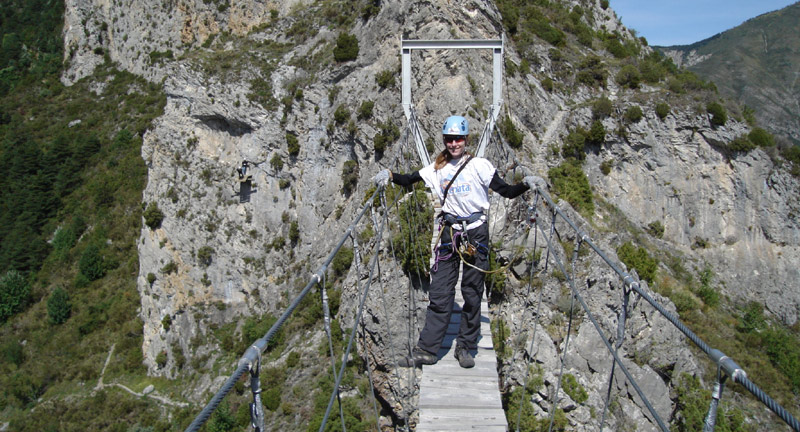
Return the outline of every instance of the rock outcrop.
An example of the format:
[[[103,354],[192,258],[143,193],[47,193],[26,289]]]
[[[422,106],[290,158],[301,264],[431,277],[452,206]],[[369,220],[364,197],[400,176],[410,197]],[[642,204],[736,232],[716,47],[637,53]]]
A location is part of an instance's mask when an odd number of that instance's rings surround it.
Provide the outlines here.
[[[139,251],[145,362],[151,374],[179,377],[178,357],[202,358],[201,368],[210,368],[219,354],[210,336],[211,328],[236,321],[239,316],[277,312],[331,250],[361,204],[371,176],[409,150],[393,142],[383,155],[373,151],[373,139],[385,124],[404,125],[398,82],[384,89],[375,82],[377,73],[399,70],[399,39],[497,38],[503,33],[501,16],[493,4],[480,1],[383,1],[377,14],[366,19],[356,15],[347,31],[358,38],[359,54],[354,61],[334,62],[331,52],[342,29],[320,17],[322,5],[308,1],[280,2],[236,1],[229,4],[201,1],[111,3],[71,0],[67,2],[66,49],[69,66],[62,79],[69,84],[88,74],[105,57],[127,70],[163,84],[168,97],[164,115],[144,137],[142,155],[149,169],[143,202],[157,205],[165,216],[160,228],[142,228]],[[688,102],[661,120],[652,107],[665,96],[658,87],[625,90],[608,78],[605,90],[576,86],[573,92],[544,89],[541,80],[555,74],[549,46],[543,41],[532,46],[540,60],[534,71],[505,77],[504,111],[525,136],[517,157],[530,171],[542,175],[561,161],[556,153],[568,131],[592,124],[591,101],[606,93],[620,112],[633,105],[642,106],[644,119],[622,126],[614,116],[603,121],[607,132],[627,128],[626,136],[608,132],[605,144],[589,149],[584,168],[595,194],[616,209],[638,230],[657,220],[664,225],[664,239],[652,240],[684,261],[686,268],[714,267],[723,293],[737,302],[757,301],[789,325],[798,320],[800,241],[798,180],[780,169],[762,149],[747,154],[729,153],[723,145],[748,130],[735,120],[716,128]],[[478,131],[491,96],[491,62],[478,51],[415,53],[412,87],[426,139],[436,142],[439,120],[450,114],[467,114]],[[411,415],[414,389],[407,375],[393,371],[391,351],[406,350],[411,316],[421,317],[426,299],[422,290],[408,310],[384,305],[408,304],[409,290],[383,288],[389,299],[369,298],[361,352],[378,373],[376,382],[385,405],[399,418]],[[697,363],[680,334],[644,303],[633,306],[621,354],[628,366],[658,398],[654,401],[658,412],[668,419],[674,408],[662,370],[697,372]],[[584,319],[575,332],[566,365],[584,387],[600,395],[612,363],[593,335],[594,328]],[[593,258],[585,258],[579,280],[591,286],[586,296],[606,332],[615,334],[621,283]],[[522,358],[543,366],[545,384],[552,389],[565,339],[539,330],[534,353],[522,343],[503,366],[507,388],[522,383]],[[511,334],[526,335],[532,318],[553,323],[564,285],[550,277],[542,284],[547,305],[540,317],[530,317],[530,301],[517,281],[510,281],[517,299],[497,306],[496,315],[512,325]],[[617,375],[614,391],[626,395],[612,424],[630,415],[644,431],[653,425],[631,389]],[[571,1],[584,6],[596,26],[628,34],[612,13],[591,2]],[[254,190],[245,198],[232,173],[243,160],[251,161]],[[357,302],[356,280],[367,280],[363,262],[360,272],[351,271],[341,300],[349,312]],[[572,423],[579,424],[603,403],[597,395],[569,413]],[[598,243],[612,253],[630,234],[598,231]],[[218,383],[207,376],[190,391],[200,395]],[[356,111],[364,101],[375,102],[370,116],[358,120]],[[507,44],[506,61],[519,64],[519,54]],[[386,276],[385,284],[406,287],[405,278]],[[334,113],[344,108],[348,117],[341,123]],[[541,393],[541,409],[550,402],[548,392]],[[608,175],[600,168],[607,160],[614,163]],[[342,315],[342,328],[352,328],[354,323]],[[288,136],[296,137],[299,148],[290,148]],[[588,227],[588,222],[573,212],[574,219]]]

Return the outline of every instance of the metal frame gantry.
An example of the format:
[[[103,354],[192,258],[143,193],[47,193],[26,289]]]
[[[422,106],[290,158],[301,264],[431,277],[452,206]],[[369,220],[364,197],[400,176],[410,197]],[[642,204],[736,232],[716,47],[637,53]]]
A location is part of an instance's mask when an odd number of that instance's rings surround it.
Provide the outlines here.
[[[426,167],[431,161],[421,135],[411,96],[411,54],[413,50],[438,49],[491,49],[493,53],[493,69],[492,102],[489,115],[483,130],[476,155],[481,158],[489,141],[499,115],[502,102],[502,87],[504,36],[499,39],[484,39],[424,40],[401,40],[402,70],[402,103],[405,115],[413,132],[416,148],[422,162]]]

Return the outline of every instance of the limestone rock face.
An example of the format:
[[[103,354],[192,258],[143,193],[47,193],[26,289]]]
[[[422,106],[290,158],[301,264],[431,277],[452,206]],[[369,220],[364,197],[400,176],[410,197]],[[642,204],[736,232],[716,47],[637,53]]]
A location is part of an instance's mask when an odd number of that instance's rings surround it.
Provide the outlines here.
[[[220,2],[197,0],[140,1],[128,0],[66,1],[64,34],[65,44],[65,59],[69,64],[61,80],[68,85],[91,73],[96,65],[102,63],[105,56],[125,69],[153,81],[159,81],[167,75],[163,63],[173,60],[190,48],[194,47],[223,32],[228,32],[240,36],[247,34],[254,26],[271,21],[274,9],[279,15],[285,15],[294,8],[308,4],[310,0],[264,1],[236,0],[224,3],[224,8]]]
[[[712,265],[718,274],[721,292],[742,302],[755,301],[764,304],[767,309],[790,326],[797,321],[800,290],[783,288],[797,286],[798,268],[791,264],[800,258],[800,230],[797,217],[800,203],[787,192],[798,189],[798,180],[785,171],[777,168],[765,151],[756,150],[744,155],[728,155],[720,146],[745,132],[740,124],[727,125],[718,129],[710,127],[706,118],[676,113],[661,122],[653,113],[631,127],[630,145],[615,145],[589,157],[589,177],[597,192],[621,209],[631,221],[643,228],[658,220],[664,227],[664,238],[681,253]],[[608,176],[598,170],[603,160],[614,160],[614,167]]]
[[[338,243],[371,186],[369,179],[381,169],[412,170],[413,151],[399,139],[377,155],[372,142],[385,124],[404,125],[397,72],[394,86],[378,87],[376,74],[399,71],[400,39],[495,39],[502,35],[502,18],[492,2],[383,0],[377,16],[355,20],[349,31],[359,39],[358,59],[337,64],[330,54],[340,30],[323,24],[299,38],[289,34],[302,15],[320,12],[312,1],[234,1],[225,9],[204,1],[140,1],[123,4],[89,0],[68,0],[65,30],[69,66],[62,79],[69,84],[88,74],[106,56],[124,69],[162,83],[168,99],[164,114],[145,135],[141,154],[149,169],[143,204],[156,204],[166,217],[157,229],[141,228],[138,285],[142,300],[145,363],[152,374],[177,378],[179,358],[198,359],[200,371],[207,371],[220,354],[211,332],[246,315],[278,314]],[[607,135],[603,145],[588,148],[584,169],[595,194],[638,230],[657,220],[665,226],[663,239],[652,241],[681,259],[690,271],[712,266],[721,291],[736,302],[757,301],[790,325],[798,320],[800,241],[798,182],[761,150],[732,155],[723,145],[748,130],[734,119],[716,129],[691,106],[677,107],[662,121],[653,112],[662,95],[658,88],[622,89],[610,78],[604,91],[576,85],[574,92],[547,91],[541,81],[561,67],[550,59],[550,46],[541,41],[531,47],[541,61],[528,72],[505,76],[503,113],[524,133],[523,146],[514,153],[525,169],[542,177],[561,161],[557,151],[570,130],[592,124],[591,102],[606,94],[619,112],[638,104],[645,114],[641,121],[624,125],[628,133],[619,137],[619,115],[603,120]],[[491,311],[511,327],[512,360],[503,362],[504,390],[522,383],[527,363],[541,368],[544,386],[533,402],[544,412],[551,404],[564,351],[565,367],[592,396],[586,404],[575,404],[568,414],[572,425],[587,424],[593,410],[601,410],[612,361],[585,315],[576,323],[568,345],[562,329],[565,285],[553,275],[545,275],[541,289],[544,307],[535,315],[537,291],[527,295],[521,278],[509,276],[509,296]],[[406,352],[421,323],[426,303],[424,286],[387,271],[366,302],[359,351],[375,371],[377,392],[396,418],[413,416],[414,385],[406,371],[394,372],[396,354]],[[491,100],[491,57],[487,52],[414,52],[412,90],[424,137],[439,152],[439,123],[450,114],[467,114],[474,135],[478,135]],[[665,375],[700,370],[683,337],[646,302],[632,299],[619,353],[624,365],[640,379],[660,415],[667,420],[674,409]],[[605,334],[616,335],[622,296],[621,282],[593,255],[581,258],[578,285]],[[617,369],[612,391],[623,396],[609,426],[635,421],[635,430],[654,429],[653,419]],[[352,316],[369,273],[370,254],[356,252],[359,262],[345,278],[340,317],[342,329],[356,327]],[[520,200],[510,204],[500,199],[493,207],[492,225],[502,243],[524,242],[507,229],[525,209]],[[594,230],[588,220],[561,203],[609,255],[632,236],[627,230]],[[588,6],[596,27],[626,32],[612,12]],[[251,161],[252,191],[245,195],[233,172],[244,160]],[[507,147],[490,153],[503,175],[511,174]],[[200,395],[219,384],[220,378],[205,375],[190,393]],[[375,102],[371,117],[357,118],[362,102]],[[521,56],[507,43],[505,59],[518,65]],[[596,227],[609,223],[609,211],[595,212]],[[674,306],[643,284],[643,288],[674,312]],[[346,108],[349,118],[338,123],[335,112]],[[290,149],[288,136],[296,137],[300,149]],[[563,225],[563,242],[575,241]],[[613,164],[608,175],[600,168],[608,160]],[[388,269],[396,264],[382,261],[381,268]],[[166,363],[156,360],[165,352]]]

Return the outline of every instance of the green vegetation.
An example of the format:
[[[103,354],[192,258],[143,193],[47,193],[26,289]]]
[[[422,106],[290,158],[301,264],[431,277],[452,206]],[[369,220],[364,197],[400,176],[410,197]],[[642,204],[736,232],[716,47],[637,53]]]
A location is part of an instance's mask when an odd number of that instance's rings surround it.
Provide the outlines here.
[[[772,134],[768,132],[764,129],[759,127],[754,127],[748,135],[749,140],[758,147],[771,147],[775,146],[775,140]]]
[[[357,161],[349,160],[344,163],[342,170],[342,192],[345,196],[349,196],[355,189],[357,185],[358,181],[359,171]]]
[[[548,92],[552,92],[554,90],[555,86],[553,80],[549,77],[545,77],[541,82],[542,87]]]
[[[676,418],[673,423],[673,431],[685,432],[702,430],[712,393],[702,387],[699,379],[695,376],[684,373],[677,379],[676,391],[678,395],[678,409],[681,415]],[[724,399],[718,408],[715,431],[737,432],[749,430],[745,422],[744,414],[739,410],[731,407]]]
[[[586,155],[585,151],[586,137],[587,132],[582,128],[579,127],[574,130],[569,132],[569,133],[565,139],[561,149],[561,155],[566,159],[572,159],[578,161],[582,161],[585,159]]]
[[[796,177],[800,177],[800,146],[796,145],[792,145],[782,151],[783,157],[788,161],[792,163],[791,173]]]
[[[359,44],[358,39],[353,35],[342,31],[337,38],[335,47],[333,50],[334,59],[338,62],[342,62],[351,61],[357,59],[359,50]]]
[[[713,126],[723,126],[727,121],[727,111],[720,103],[716,102],[712,102],[706,105],[706,110],[711,116],[710,121]]]
[[[30,85],[38,80],[55,76],[60,72],[63,55],[63,44],[61,36],[63,21],[64,3],[44,0],[8,0],[3,3],[3,17],[0,21],[0,36],[2,44],[0,48],[0,97],[5,96],[19,85],[26,86]]]
[[[381,89],[385,89],[387,88],[394,87],[395,83],[395,71],[391,70],[392,69],[388,69],[380,72],[376,74],[375,79],[376,82]]]
[[[373,115],[373,111],[375,103],[372,101],[363,101],[358,110],[357,117],[360,120],[366,120],[371,119]]]
[[[29,299],[30,290],[29,283],[22,274],[14,270],[9,270],[0,279],[0,323],[4,322],[9,318],[24,308]]]
[[[212,247],[206,245],[198,249],[196,255],[198,260],[202,265],[206,267],[210,265],[212,261],[213,255],[215,251]]]
[[[500,319],[496,319],[491,321],[490,325],[491,327],[492,340],[498,360],[503,361],[509,359],[513,353],[513,347],[506,342],[511,338],[510,330],[504,320]]]
[[[62,324],[67,321],[71,314],[71,309],[72,309],[68,293],[62,287],[57,287],[50,295],[47,301],[47,310],[49,322],[52,324]]]
[[[523,142],[524,134],[515,127],[509,116],[505,116],[503,120],[498,123],[499,129],[502,135],[507,141],[510,146],[515,149],[521,149]]]
[[[506,286],[506,272],[497,272],[495,273],[490,273],[485,275],[485,285],[491,296],[494,293],[503,293]],[[496,270],[502,267],[499,261],[497,252],[502,247],[502,243],[496,243],[489,250],[489,270],[492,271]]]
[[[621,35],[617,33],[609,33],[604,31],[600,33],[600,38],[603,42],[604,48],[616,58],[619,59],[624,59],[638,55],[639,51],[638,41],[621,40]]]
[[[297,136],[293,133],[286,133],[287,150],[289,155],[295,157],[299,156],[300,149],[300,145]]]
[[[143,214],[144,219],[147,226],[152,229],[156,229],[159,228],[164,218],[164,214],[158,207],[157,203],[154,202],[149,204]]]
[[[594,120],[601,120],[609,117],[613,112],[613,103],[605,96],[595,100],[592,106],[592,115]]]
[[[502,394],[503,404],[506,414],[509,430],[517,430],[529,432],[562,431],[567,430],[568,422],[565,414],[563,410],[559,408],[556,409],[554,417],[553,428],[550,430],[550,417],[549,415],[538,418],[531,401],[534,394],[538,392],[544,384],[543,373],[540,366],[529,366],[529,378],[525,385],[514,388],[512,392]]]
[[[269,162],[271,167],[276,171],[281,171],[284,165],[284,163],[282,158],[279,153],[274,153]]]
[[[579,70],[576,77],[578,82],[592,88],[605,88],[608,77],[608,72],[601,58],[597,56],[591,55],[580,62],[578,66]]]
[[[624,116],[625,120],[630,123],[636,123],[640,121],[643,117],[643,112],[639,106],[631,106],[626,109]]]
[[[735,152],[741,152],[746,153],[751,151],[758,147],[767,148],[775,146],[775,141],[773,135],[761,128],[755,126],[749,134],[738,136],[724,146],[729,150]],[[790,159],[789,158],[784,155],[785,159]]]
[[[755,144],[752,143],[746,135],[742,135],[735,138],[727,144],[727,148],[732,151],[737,152],[741,152],[746,153],[756,148]]]
[[[719,304],[720,298],[719,294],[711,285],[713,274],[711,267],[707,266],[701,271],[699,279],[700,285],[696,290],[695,294],[700,298],[707,307],[715,307]]]
[[[292,221],[289,228],[289,235],[288,233],[289,240],[292,245],[296,245],[300,239],[300,235],[299,226],[297,221]]]
[[[616,82],[621,86],[626,87],[632,89],[638,89],[642,78],[639,68],[631,64],[627,64],[620,69],[615,78]]]
[[[642,280],[653,283],[657,268],[657,260],[651,257],[644,247],[635,247],[631,242],[627,242],[617,248],[617,254],[620,260],[630,269],[635,269]]]
[[[670,112],[670,107],[667,103],[663,102],[659,102],[655,107],[655,111],[660,120],[664,120]]]
[[[98,103],[94,102],[90,92],[82,93],[77,89],[64,89],[56,76],[36,82],[29,87],[19,87],[5,97],[0,104],[0,112],[11,113],[0,125],[0,171],[4,174],[0,180],[0,237],[0,273],[12,268],[22,272],[36,271],[50,252],[51,246],[46,242],[57,226],[56,214],[62,209],[72,207],[81,187],[85,187],[83,199],[93,206],[92,211],[108,211],[118,203],[119,195],[113,191],[137,181],[144,166],[139,155],[129,157],[125,154],[130,148],[139,144],[140,138],[127,131],[143,132],[151,120],[163,107],[164,99],[135,91],[124,93],[135,83],[132,75],[101,68],[100,76],[109,80],[105,98]],[[84,171],[96,166],[99,159],[109,159],[119,157],[113,164],[97,169],[102,173],[89,181],[83,178]],[[82,123],[70,128],[66,125],[78,117]],[[42,103],[41,95],[50,95],[51,103]],[[106,112],[118,112],[117,120],[106,116]],[[146,84],[144,89],[156,89]],[[28,112],[23,118],[19,112]]]
[[[754,302],[739,306],[724,304],[722,298],[712,284],[715,276],[708,266],[695,275],[683,267],[683,259],[665,254],[661,258],[672,271],[676,278],[660,272],[653,287],[658,292],[669,297],[675,305],[682,321],[709,345],[731,356],[748,374],[748,378],[783,406],[792,411],[792,404],[800,385],[800,338],[796,328],[787,328],[777,321],[765,317],[762,305]],[[681,430],[694,430],[692,417],[704,415],[708,407],[707,384],[705,390],[698,390],[698,386],[682,384],[683,388],[679,390],[679,409],[685,413],[675,421]],[[727,386],[726,391],[738,392],[738,397],[749,397],[749,393],[736,386]],[[708,362],[706,366],[706,376],[715,376],[716,366]],[[726,408],[725,418],[731,419],[741,414]],[[734,397],[730,395],[723,398],[723,405]],[[718,414],[718,423],[723,415]],[[727,430],[742,430],[733,428]]]
[[[646,231],[652,236],[660,239],[663,238],[664,231],[665,229],[663,225],[660,221],[655,221],[648,224]]]
[[[331,267],[333,274],[335,278],[339,278],[345,276],[349,270],[351,266],[354,259],[354,252],[352,248],[347,247],[343,247],[336,255],[333,260]]]
[[[80,280],[82,285],[102,278],[105,274],[107,269],[105,259],[101,253],[100,247],[95,243],[90,243],[84,250],[78,262],[79,273],[76,282]]]
[[[592,124],[589,130],[586,134],[586,142],[593,145],[601,145],[605,142],[606,130],[603,124],[600,120],[595,120]]]
[[[600,166],[601,172],[605,175],[609,175],[614,165],[614,161],[611,159],[607,159],[602,162]]]
[[[393,235],[392,240],[396,256],[406,274],[421,277],[427,277],[431,255],[430,242],[430,222],[433,217],[433,211],[420,181],[410,195],[398,205],[398,223],[393,226]],[[393,186],[392,189],[398,188]]]
[[[656,51],[653,52],[639,61],[638,67],[643,81],[649,84],[658,84],[663,80],[670,71],[676,70],[672,60]]]
[[[373,147],[376,153],[380,155],[384,152],[387,146],[399,139],[401,134],[399,129],[389,118],[384,122],[379,124],[380,132],[376,133],[373,139]]]
[[[110,384],[119,383],[139,392],[152,383],[160,394],[183,403],[179,382],[146,375],[142,356],[143,324],[137,312],[141,307],[136,283],[139,270],[137,247],[143,224],[154,230],[173,216],[174,207],[158,209],[154,202],[141,203],[149,161],[142,160],[142,138],[154,119],[162,114],[166,100],[160,86],[115,70],[111,64],[101,64],[93,75],[65,88],[58,80],[62,59],[63,2],[11,1],[3,4],[0,41],[0,165],[0,275],[19,275],[25,289],[20,293],[18,284],[3,286],[0,302],[0,377],[2,422],[12,431],[80,430],[151,431],[183,430],[199,411],[198,407],[177,408],[134,396]],[[235,36],[221,34],[209,40],[205,49],[182,54],[195,66],[215,72],[206,75],[225,80],[236,79],[237,60],[242,51],[257,77],[252,79],[249,98],[269,109],[275,103],[270,82],[278,44],[246,42],[257,49],[229,50],[229,58],[219,49]],[[304,398],[292,395],[292,385],[305,385],[284,373],[278,398],[269,397],[278,390],[264,392],[277,430],[287,430],[312,417]],[[201,373],[224,374],[235,360],[225,352],[218,361],[193,355],[173,343],[170,349],[157,353],[156,361],[161,368],[191,368]],[[205,430],[245,429],[249,421],[247,410],[249,395],[235,391]],[[318,18],[338,22],[338,16],[353,15],[343,0],[333,9],[326,9]],[[362,406],[345,401],[349,417],[374,420]],[[367,393],[358,372],[348,371],[346,387]],[[163,317],[164,328],[178,324],[177,312]],[[108,357],[104,378],[108,387],[93,390]],[[152,284],[163,277],[155,267],[145,279]],[[154,61],[170,62],[166,51],[152,53]],[[333,62],[331,49],[321,49],[327,57],[318,63]],[[202,321],[204,310],[185,310]],[[273,169],[283,169],[279,154],[275,155]],[[357,15],[364,4],[379,7],[371,0],[358,2]],[[189,151],[198,142],[184,136]],[[167,273],[176,270],[176,262],[163,266]],[[302,90],[293,91],[294,100],[302,100]],[[197,251],[199,261],[208,257],[202,248]],[[304,365],[316,381],[318,371]],[[147,48],[141,55],[145,59],[150,56]],[[238,344],[239,334],[230,340]]]
[[[591,188],[589,184],[588,179],[582,170],[580,164],[574,160],[568,159],[556,167],[552,168],[548,171],[548,176],[554,193],[567,201],[577,211],[585,217],[590,217],[594,212],[594,205]]]
[[[351,114],[347,107],[343,105],[339,105],[334,112],[334,120],[337,125],[342,125],[350,119]]]
[[[141,306],[135,276],[138,270],[137,241],[143,222],[156,229],[165,215],[151,208],[145,218],[141,199],[146,177],[146,166],[141,155],[142,136],[167,103],[159,84],[151,84],[128,73],[117,71],[109,64],[99,65],[93,75],[67,88],[60,83],[62,2],[47,3],[35,1],[4,5],[2,25],[5,43],[10,30],[20,36],[25,48],[15,56],[2,46],[0,82],[0,228],[0,275],[5,275],[0,310],[6,323],[0,327],[3,350],[12,355],[0,357],[0,387],[8,390],[0,396],[3,418],[16,431],[57,430],[61,421],[78,430],[103,430],[114,424],[147,423],[163,429],[179,428],[186,416],[178,409],[171,421],[161,417],[157,404],[110,389],[100,390],[92,395],[77,384],[97,380],[109,349],[108,340],[117,341],[104,378],[131,386],[133,376],[145,376],[142,361],[142,323],[136,311]],[[21,340],[27,341],[21,355],[13,355]],[[29,410],[35,405],[40,415],[31,416]],[[87,417],[86,412],[103,413]]]
[[[584,387],[578,383],[574,375],[568,373],[563,375],[562,380],[562,386],[564,391],[573,399],[576,403],[581,404],[588,400],[588,395]]]

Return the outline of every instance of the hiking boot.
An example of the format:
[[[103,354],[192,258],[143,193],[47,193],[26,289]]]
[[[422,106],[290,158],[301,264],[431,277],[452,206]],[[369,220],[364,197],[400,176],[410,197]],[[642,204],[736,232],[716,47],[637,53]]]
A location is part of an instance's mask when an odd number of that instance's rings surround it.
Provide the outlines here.
[[[456,347],[454,356],[458,360],[459,364],[462,368],[471,368],[475,366],[475,362],[473,358],[468,349],[460,345]]]
[[[422,349],[416,346],[412,351],[411,356],[401,358],[398,362],[399,366],[404,367],[408,367],[426,365],[431,365],[437,363],[438,359],[436,355]]]

